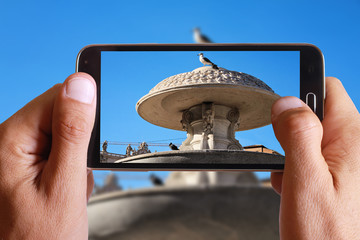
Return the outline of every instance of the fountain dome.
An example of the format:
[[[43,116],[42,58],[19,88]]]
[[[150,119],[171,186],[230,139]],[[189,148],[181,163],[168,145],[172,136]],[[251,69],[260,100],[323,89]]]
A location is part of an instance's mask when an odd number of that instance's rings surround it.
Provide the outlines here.
[[[205,66],[193,70],[193,71],[182,73],[168,77],[159,83],[146,95],[140,99],[136,105],[136,110],[141,117],[152,124],[163,127],[176,130],[184,130],[183,125],[181,123],[183,112],[190,108],[205,102],[210,102],[216,105],[222,105],[237,109],[240,113],[240,120],[235,131],[247,130],[264,126],[270,124],[271,120],[271,107],[274,101],[280,97],[269,86],[259,79],[251,75],[240,72],[228,70],[224,68],[214,69],[210,66]]]

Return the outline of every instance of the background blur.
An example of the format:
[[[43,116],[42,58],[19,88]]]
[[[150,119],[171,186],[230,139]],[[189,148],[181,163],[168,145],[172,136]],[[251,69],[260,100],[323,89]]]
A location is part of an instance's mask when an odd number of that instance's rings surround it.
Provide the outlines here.
[[[360,0],[338,1],[220,1],[96,1],[7,1],[1,0],[0,5],[1,54],[0,61],[1,82],[0,93],[0,123],[5,120],[29,101],[55,84],[64,81],[66,77],[75,71],[75,60],[80,49],[89,44],[106,43],[193,43],[192,31],[193,27],[200,27],[203,33],[218,43],[246,43],[305,42],[317,45],[324,52],[326,76],[335,76],[341,79],[356,105],[360,105],[360,83],[357,71],[360,66],[359,28],[360,22]],[[149,173],[138,173],[122,172],[117,174],[120,184],[125,188],[145,187],[150,186]],[[102,185],[108,172],[95,171],[96,185]],[[168,173],[155,173],[161,178],[165,178]],[[260,174],[260,178],[267,178],[269,174]]]

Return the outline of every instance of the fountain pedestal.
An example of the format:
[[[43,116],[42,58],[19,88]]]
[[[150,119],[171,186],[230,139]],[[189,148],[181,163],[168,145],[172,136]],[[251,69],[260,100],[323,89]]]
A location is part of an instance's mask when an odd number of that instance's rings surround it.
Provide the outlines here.
[[[206,102],[199,105],[194,106],[183,112],[181,121],[183,129],[187,131],[187,138],[180,147],[180,150],[193,150],[216,149],[243,150],[243,148],[239,142],[235,138],[235,129],[237,129],[240,123],[239,115],[239,111],[235,108],[228,107],[223,105],[217,105],[213,103]]]

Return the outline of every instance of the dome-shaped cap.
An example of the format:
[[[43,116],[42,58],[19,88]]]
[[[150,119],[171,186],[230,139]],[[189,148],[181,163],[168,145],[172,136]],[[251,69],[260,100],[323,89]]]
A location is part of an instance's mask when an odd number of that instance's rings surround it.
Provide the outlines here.
[[[187,72],[168,77],[156,85],[149,93],[153,93],[161,91],[167,89],[177,87],[194,85],[211,84],[225,84],[243,86],[247,86],[261,89],[269,91],[274,92],[269,86],[259,79],[251,75],[245,73],[227,70],[228,69],[221,68],[218,70],[214,69],[210,66],[198,68],[190,72]]]
[[[196,105],[206,102],[237,108],[240,113],[240,124],[237,131],[251,129],[263,126],[270,124],[271,108],[274,101],[279,98],[269,86],[259,79],[248,74],[229,70],[222,68],[218,70],[214,69],[210,66],[198,68],[190,72],[183,73],[172,76],[165,79],[155,86],[150,92],[139,100],[136,106],[136,110],[141,117],[151,123],[163,127],[178,130],[183,130],[181,122],[182,116],[182,112]]]

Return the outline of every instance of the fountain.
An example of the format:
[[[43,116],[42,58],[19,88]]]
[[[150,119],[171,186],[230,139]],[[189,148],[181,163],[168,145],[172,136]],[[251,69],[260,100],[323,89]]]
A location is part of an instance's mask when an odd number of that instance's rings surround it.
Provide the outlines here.
[[[253,152],[243,151],[243,147],[235,137],[235,132],[261,127],[271,123],[271,105],[280,97],[269,86],[259,79],[249,74],[220,68],[215,69],[211,66],[205,66],[187,72],[168,77],[159,83],[146,95],[139,100],[136,105],[136,110],[141,117],[152,124],[163,127],[187,132],[187,137],[180,147],[180,151],[173,151],[159,152],[133,156],[115,161],[119,163],[166,163],[189,164],[239,164],[244,166],[262,164],[284,164],[284,156]]]

